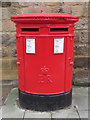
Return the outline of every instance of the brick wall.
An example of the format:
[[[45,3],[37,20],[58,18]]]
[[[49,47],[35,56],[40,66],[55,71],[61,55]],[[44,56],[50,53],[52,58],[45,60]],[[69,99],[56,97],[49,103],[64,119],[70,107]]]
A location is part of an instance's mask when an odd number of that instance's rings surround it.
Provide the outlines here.
[[[10,2],[2,2],[1,6],[2,8],[2,32],[3,34],[1,35],[1,31],[0,33],[1,37],[2,35],[2,49],[0,49],[0,54],[2,51],[3,61],[3,80],[16,80],[17,78],[17,67],[15,63],[16,61],[16,49],[15,45],[16,41],[14,34],[15,36],[15,25],[10,19],[10,17],[18,14],[27,13],[31,13],[40,12],[41,9],[45,11],[47,14],[47,12],[56,13],[66,13],[76,15],[80,17],[80,20],[76,23],[75,30],[76,37],[75,38],[74,52],[75,54],[75,63],[73,73],[73,79],[74,83],[87,83],[88,81],[88,50],[90,42],[88,38],[88,17],[90,17],[88,13],[89,9],[89,3],[87,2],[55,2],[37,3],[39,2],[32,3]]]

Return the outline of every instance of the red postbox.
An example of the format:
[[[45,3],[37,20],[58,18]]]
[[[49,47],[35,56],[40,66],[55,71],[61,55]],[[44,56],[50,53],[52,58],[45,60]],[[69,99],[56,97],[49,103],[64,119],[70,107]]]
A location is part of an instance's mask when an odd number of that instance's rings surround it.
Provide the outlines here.
[[[73,56],[74,34],[74,23],[79,20],[79,17],[77,16],[61,13],[46,13],[43,12],[39,13],[31,13],[12,16],[10,19],[16,23],[16,32],[17,54],[18,58],[17,62],[18,66],[19,91],[19,96],[20,104],[24,107],[28,109],[42,110],[52,110],[66,107],[70,105],[71,105],[72,97],[72,74],[73,60]]]

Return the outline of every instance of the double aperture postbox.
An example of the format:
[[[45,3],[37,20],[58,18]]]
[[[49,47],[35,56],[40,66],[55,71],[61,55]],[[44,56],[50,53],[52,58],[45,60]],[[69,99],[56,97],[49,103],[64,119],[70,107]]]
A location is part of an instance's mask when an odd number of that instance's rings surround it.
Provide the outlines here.
[[[79,17],[67,14],[61,13],[46,13],[40,12],[42,13],[35,13],[23,14],[11,17],[11,20],[15,22],[16,24],[16,33],[17,53],[18,58],[17,62],[18,66],[19,92],[19,96],[20,104],[24,107],[28,109],[43,110],[54,110],[54,109],[66,107],[70,105],[72,100],[72,74],[73,58],[74,34],[74,24],[77,20],[78,22]]]

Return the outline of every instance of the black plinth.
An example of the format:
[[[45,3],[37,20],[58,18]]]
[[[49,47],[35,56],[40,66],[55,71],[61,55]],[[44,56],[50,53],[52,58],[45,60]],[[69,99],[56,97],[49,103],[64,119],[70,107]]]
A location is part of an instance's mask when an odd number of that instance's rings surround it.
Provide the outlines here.
[[[19,100],[21,107],[26,108],[24,109],[29,109],[39,111],[49,111],[61,109],[67,107],[71,105],[72,101],[72,90],[71,90],[67,92],[55,94],[50,94],[46,95],[42,94],[32,94],[25,92],[24,92],[19,89]]]

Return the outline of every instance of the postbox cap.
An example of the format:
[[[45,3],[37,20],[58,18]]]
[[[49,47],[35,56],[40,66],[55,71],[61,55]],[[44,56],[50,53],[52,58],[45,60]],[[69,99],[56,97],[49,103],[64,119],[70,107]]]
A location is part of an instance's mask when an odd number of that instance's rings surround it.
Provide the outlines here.
[[[32,19],[32,22],[43,20],[41,21],[50,21],[54,20],[55,23],[55,20],[58,20],[59,23],[62,18],[64,20],[67,21],[71,22],[69,21],[75,22],[79,20],[79,17],[74,15],[63,13],[43,13],[45,12],[41,10],[41,13],[30,13],[22,14],[14,16],[11,17],[11,20],[15,22],[23,22],[27,21],[28,22],[29,20],[29,23]]]

